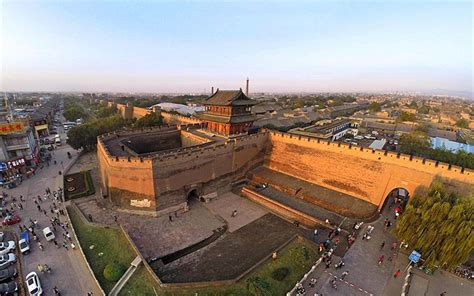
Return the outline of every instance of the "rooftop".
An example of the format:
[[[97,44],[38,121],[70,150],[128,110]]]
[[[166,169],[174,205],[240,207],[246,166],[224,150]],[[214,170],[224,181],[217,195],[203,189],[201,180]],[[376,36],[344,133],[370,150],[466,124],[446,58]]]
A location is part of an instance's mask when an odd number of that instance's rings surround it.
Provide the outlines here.
[[[161,126],[163,127],[123,131],[101,136],[100,138],[105,147],[112,156],[129,156],[148,157],[179,150],[184,148],[198,146],[209,145],[220,139],[212,138],[196,129],[183,130],[179,129],[175,126]]]
[[[326,124],[319,126],[312,126],[305,129],[306,132],[318,133],[322,134],[326,134],[333,131],[334,128],[338,129],[338,128],[346,125],[350,125],[352,123],[351,120],[345,119],[341,119],[343,120],[336,120],[328,124]]]
[[[239,90],[222,90],[216,89],[218,90],[203,102],[204,105],[232,106],[249,106],[257,104],[255,101],[249,98],[243,93],[241,89]]]

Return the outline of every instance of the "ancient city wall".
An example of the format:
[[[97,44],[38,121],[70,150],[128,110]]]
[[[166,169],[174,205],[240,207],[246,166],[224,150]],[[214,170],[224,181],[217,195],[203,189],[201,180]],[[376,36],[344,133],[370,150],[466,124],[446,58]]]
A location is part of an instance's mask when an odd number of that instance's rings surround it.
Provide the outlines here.
[[[263,164],[264,154],[266,149],[267,137],[267,133],[263,133],[234,139],[224,142],[216,143],[206,146],[190,147],[177,152],[166,155],[161,155],[153,159],[153,166],[155,190],[158,202],[164,205],[177,205],[186,202],[188,193],[195,188],[200,196],[212,195],[230,190],[232,183],[244,178],[246,174],[250,169]],[[160,204],[156,207],[160,210]]]
[[[124,118],[129,119],[135,118],[139,119],[143,117],[152,112],[153,111],[145,108],[135,107],[132,105],[126,106],[128,105],[120,104],[115,104],[116,109],[117,109]]]
[[[328,142],[312,138],[271,131],[269,135],[270,143],[265,160],[265,165],[274,170],[286,174],[335,190],[342,192],[367,201],[381,207],[385,198],[390,191],[396,188],[406,188],[412,195],[418,186],[429,186],[435,176],[451,179],[470,184],[474,183],[474,172],[471,170],[406,155],[400,155],[396,153],[357,147],[342,143]]]
[[[105,192],[115,204],[124,209],[140,212],[147,211],[158,212],[179,210],[185,208],[188,193],[195,188],[198,195],[214,194],[230,190],[232,183],[243,178],[250,169],[263,164],[268,134],[264,133],[241,137],[223,142],[213,142],[208,139],[192,133],[186,130],[195,126],[190,126],[179,126],[183,143],[182,148],[158,153],[150,157],[121,157],[113,156],[103,142],[109,139],[134,134],[140,131],[125,131],[99,136],[97,149],[99,168]]]
[[[198,119],[192,118],[180,115],[169,113],[164,111],[160,111],[164,121],[168,124],[199,124],[203,122]]]
[[[114,104],[109,101],[109,107],[115,107],[120,113],[123,117],[129,119],[136,118],[138,119],[143,117],[152,112],[153,111],[146,108],[135,107],[131,105],[127,106],[123,104]],[[182,115],[174,114],[165,111],[161,111],[161,115],[166,123],[171,125],[178,124],[202,124],[203,122],[199,119],[187,117]]]
[[[103,187],[103,193],[109,196],[114,203],[120,206],[127,207],[134,205],[146,210],[154,210],[155,206],[155,195],[153,183],[152,162],[151,158],[125,157],[117,157],[113,156],[108,152],[100,139],[98,140],[97,151],[98,165]]]

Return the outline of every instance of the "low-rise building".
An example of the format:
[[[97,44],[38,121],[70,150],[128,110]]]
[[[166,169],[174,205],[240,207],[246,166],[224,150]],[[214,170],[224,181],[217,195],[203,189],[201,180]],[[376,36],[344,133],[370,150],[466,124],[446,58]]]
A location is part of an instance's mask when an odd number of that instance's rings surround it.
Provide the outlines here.
[[[354,127],[354,123],[350,120],[346,119],[342,119],[340,120],[336,120],[332,122],[326,124],[320,125],[313,125],[303,128],[296,128],[289,131],[289,133],[307,136],[328,140],[334,141],[339,139],[345,135],[348,131]]]

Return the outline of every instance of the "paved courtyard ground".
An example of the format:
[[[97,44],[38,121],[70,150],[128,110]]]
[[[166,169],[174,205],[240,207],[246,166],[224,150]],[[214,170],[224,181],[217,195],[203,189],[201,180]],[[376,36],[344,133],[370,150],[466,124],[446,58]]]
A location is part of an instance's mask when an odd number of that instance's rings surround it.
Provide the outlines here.
[[[201,282],[206,281],[227,280],[235,278],[271,253],[280,246],[291,238],[296,232],[296,227],[292,224],[274,215],[269,213],[231,233],[229,232],[213,243],[193,253],[179,259],[158,269],[157,273],[161,280],[166,283]]]
[[[231,192],[227,192],[205,204],[204,205],[214,213],[225,219],[228,225],[228,231],[233,232],[259,218],[269,212],[267,209],[245,198],[243,198]],[[236,217],[232,217],[232,212],[235,210],[239,211]]]
[[[223,227],[225,223],[208,210],[202,203],[197,202],[190,204],[190,211],[180,214],[170,222],[168,216],[154,217],[124,213],[100,207],[94,198],[89,200],[78,202],[77,205],[87,219],[91,214],[93,222],[102,224],[111,225],[121,224],[127,232],[145,259],[150,260],[157,257],[161,257],[172,253],[203,240],[212,235],[216,229]],[[118,218],[116,223],[114,216]]]

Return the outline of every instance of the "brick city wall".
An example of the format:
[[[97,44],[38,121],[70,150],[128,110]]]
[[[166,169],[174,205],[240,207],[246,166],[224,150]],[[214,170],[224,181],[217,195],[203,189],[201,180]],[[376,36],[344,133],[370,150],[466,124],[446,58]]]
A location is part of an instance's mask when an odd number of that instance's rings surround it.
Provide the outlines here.
[[[160,155],[153,159],[153,166],[155,187],[158,203],[164,206],[181,204],[186,202],[188,193],[195,188],[200,196],[215,193],[222,193],[230,190],[233,182],[243,179],[249,170],[263,164],[264,154],[266,149],[267,137],[267,133],[262,133],[233,139],[226,142],[215,143],[205,146],[190,147],[178,152],[173,152],[167,155]]]
[[[433,161],[385,151],[368,149],[341,143],[328,142],[317,139],[271,131],[269,135],[269,143],[265,161],[265,165],[274,170],[332,189],[342,192],[367,201],[380,207],[390,191],[396,188],[406,188],[412,195],[419,186],[429,186],[434,178],[438,176],[470,184],[474,183],[474,171],[442,163],[437,164]]]
[[[98,165],[102,183],[102,190],[104,195],[108,195],[115,204],[121,207],[128,208],[133,204],[137,209],[144,210],[153,211],[156,207],[154,186],[153,185],[152,161],[150,158],[128,157],[117,157],[113,156],[108,152],[100,139],[98,140],[97,151]]]
[[[170,113],[164,111],[160,111],[164,121],[168,124],[201,124],[202,122],[201,120],[184,116]]]
[[[183,209],[186,205],[188,193],[195,188],[200,195],[229,191],[232,183],[243,178],[249,170],[263,164],[267,140],[267,133],[251,135],[216,143],[188,132],[186,129],[196,127],[192,126],[180,126],[182,139],[188,144],[207,141],[209,142],[197,146],[183,147],[179,149],[170,151],[164,151],[151,157],[118,157],[111,155],[104,144],[105,140],[111,137],[117,137],[115,133],[102,136],[98,138],[97,153],[104,194],[108,194],[114,203],[124,209],[134,211],[151,211],[166,212]],[[127,131],[125,132],[118,132],[121,136],[134,134],[138,131]]]
[[[123,104],[116,104],[112,102],[108,102],[108,107],[115,107],[120,113],[124,118],[135,118],[140,119],[153,111],[149,109],[131,106],[127,106]],[[161,115],[166,123],[171,125],[178,124],[202,124],[203,122],[199,119],[187,117],[182,115],[174,114],[164,111],[160,111]]]

